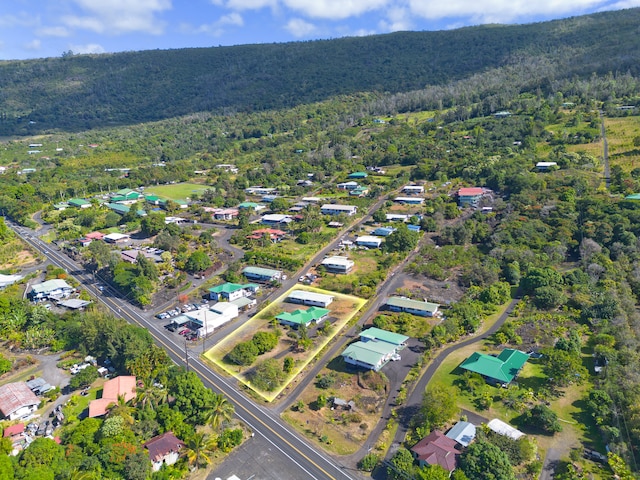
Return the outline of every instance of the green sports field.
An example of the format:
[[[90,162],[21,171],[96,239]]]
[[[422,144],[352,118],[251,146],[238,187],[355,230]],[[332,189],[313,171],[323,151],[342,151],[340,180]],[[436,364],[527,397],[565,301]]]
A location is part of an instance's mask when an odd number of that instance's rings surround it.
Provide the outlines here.
[[[192,183],[180,183],[176,184],[153,186],[146,188],[144,194],[153,194],[159,197],[174,200],[184,200],[192,197],[195,192],[199,194],[205,191],[208,187],[204,185]]]

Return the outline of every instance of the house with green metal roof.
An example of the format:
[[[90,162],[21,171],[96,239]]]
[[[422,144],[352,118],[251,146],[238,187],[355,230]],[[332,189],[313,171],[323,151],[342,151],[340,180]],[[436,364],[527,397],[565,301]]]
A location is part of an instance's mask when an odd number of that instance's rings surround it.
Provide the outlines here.
[[[390,297],[386,300],[385,304],[389,310],[396,312],[404,312],[421,316],[434,316],[438,314],[439,305],[437,304],[424,301],[413,300],[405,297]]]
[[[328,317],[330,310],[318,307],[311,307],[305,310],[303,309],[297,309],[292,312],[283,312],[274,317],[282,324],[297,328],[301,325],[305,325],[306,326],[313,322],[317,324],[321,323]]]
[[[357,366],[373,370],[378,371],[389,361],[396,352],[396,346],[390,343],[384,342],[366,341],[368,342],[358,341],[351,344],[343,351],[342,356],[345,362],[351,365]]]
[[[370,327],[360,333],[360,337],[363,342],[376,341],[385,342],[395,346],[397,350],[404,348],[410,337],[400,334],[384,330],[374,327]]]
[[[349,173],[348,178],[353,179],[363,179],[368,177],[368,174],[365,172],[360,172],[362,171],[358,172]]]
[[[145,201],[150,204],[155,205],[159,205],[161,199],[157,195],[151,194],[147,194],[149,195],[145,195]]]
[[[495,384],[509,384],[519,373],[528,359],[529,355],[518,350],[512,349],[504,349],[500,354],[496,356],[475,352],[462,363],[459,367],[465,370],[480,374],[490,383]]]
[[[80,208],[82,209],[91,207],[91,203],[89,201],[79,198],[75,198],[68,200],[68,204],[73,207]]]
[[[256,210],[259,205],[258,203],[254,202],[243,202],[238,205],[239,210],[240,209],[251,209]]]
[[[121,215],[123,215],[129,212],[130,211],[130,207],[126,205],[114,203],[108,203],[104,205],[111,210]],[[146,216],[147,215],[146,211],[142,210],[137,210],[136,212],[137,216],[142,217]]]
[[[624,198],[627,200],[640,200],[640,193],[636,193],[628,195]]]
[[[260,267],[248,266],[243,269],[242,272],[245,277],[250,280],[261,283],[266,283],[280,280],[283,275],[283,271],[265,268]]]
[[[140,193],[130,189],[122,189],[111,195],[111,203],[132,204],[136,202],[144,196]]]
[[[141,197],[142,195],[138,192],[128,188],[123,189],[119,190],[114,194],[117,196],[122,196],[127,197],[131,199],[136,198],[136,199]]]
[[[240,298],[249,296],[257,291],[260,287],[256,284],[239,284],[227,282],[216,286],[209,289],[210,297],[211,300],[220,301],[233,301]]]

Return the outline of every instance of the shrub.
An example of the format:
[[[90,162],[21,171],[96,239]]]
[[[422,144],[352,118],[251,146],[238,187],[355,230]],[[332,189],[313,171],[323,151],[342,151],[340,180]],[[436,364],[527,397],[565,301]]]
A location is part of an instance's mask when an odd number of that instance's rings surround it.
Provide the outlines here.
[[[369,453],[359,461],[358,466],[360,470],[368,472],[372,472],[375,468],[379,462],[379,458],[377,454],[373,453]]]
[[[278,335],[274,332],[268,331],[263,331],[255,334],[251,341],[257,349],[259,355],[263,354],[275,348],[278,342]]]
[[[227,429],[218,437],[217,442],[218,448],[225,452],[229,452],[233,448],[241,444],[243,439],[243,433],[241,429],[232,429],[234,430]]]
[[[256,359],[259,353],[259,351],[255,344],[251,341],[246,342],[241,342],[235,345],[233,349],[227,354],[229,360],[237,364],[242,365],[251,365]]]
[[[333,386],[336,380],[334,376],[332,375],[324,375],[320,377],[316,383],[317,388],[324,389],[328,389]]]

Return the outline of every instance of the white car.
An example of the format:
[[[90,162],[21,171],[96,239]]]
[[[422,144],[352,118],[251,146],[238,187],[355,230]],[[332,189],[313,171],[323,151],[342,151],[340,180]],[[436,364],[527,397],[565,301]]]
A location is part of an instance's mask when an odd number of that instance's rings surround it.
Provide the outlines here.
[[[398,354],[394,354],[389,358],[393,361],[399,361],[401,360],[401,356]]]

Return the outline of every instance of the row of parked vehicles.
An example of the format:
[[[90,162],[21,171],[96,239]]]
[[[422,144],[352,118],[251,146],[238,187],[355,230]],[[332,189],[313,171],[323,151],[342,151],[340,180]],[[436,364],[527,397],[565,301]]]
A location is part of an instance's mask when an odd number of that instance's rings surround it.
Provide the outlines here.
[[[204,305],[208,303],[208,299],[203,299],[201,303],[194,303],[186,304],[164,312],[158,314],[155,316],[159,319],[166,319],[174,317],[186,312],[191,311],[197,310],[201,309]]]

